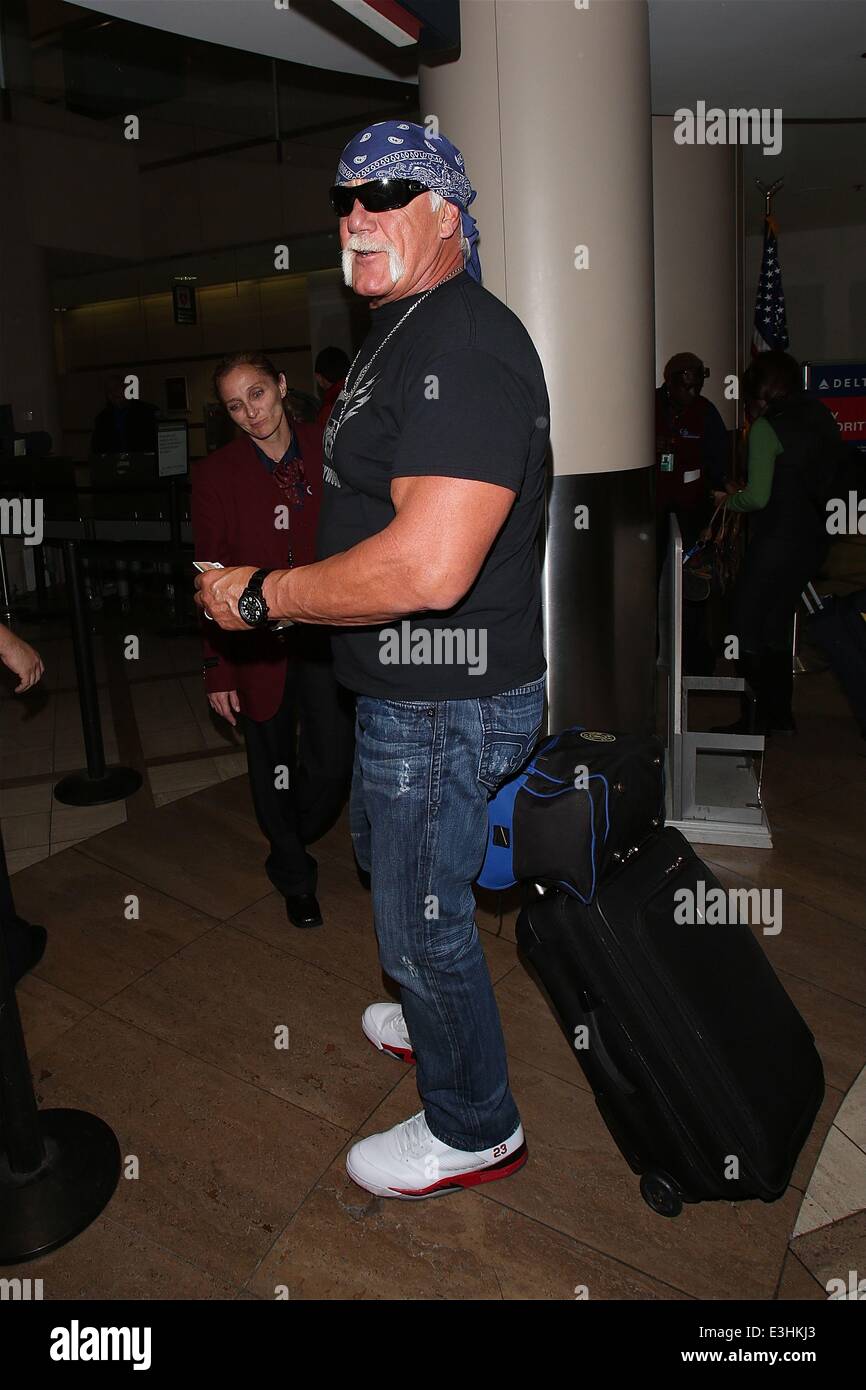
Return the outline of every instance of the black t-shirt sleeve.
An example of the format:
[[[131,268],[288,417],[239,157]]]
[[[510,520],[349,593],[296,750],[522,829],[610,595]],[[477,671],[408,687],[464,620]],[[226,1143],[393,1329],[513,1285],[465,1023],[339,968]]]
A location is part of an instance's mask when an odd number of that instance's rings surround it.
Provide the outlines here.
[[[397,450],[393,461],[392,476],[445,476],[499,484],[517,493],[522,486],[532,433],[536,427],[524,385],[500,360],[485,351],[463,347],[427,360],[422,374],[413,373],[405,388],[405,408]]]

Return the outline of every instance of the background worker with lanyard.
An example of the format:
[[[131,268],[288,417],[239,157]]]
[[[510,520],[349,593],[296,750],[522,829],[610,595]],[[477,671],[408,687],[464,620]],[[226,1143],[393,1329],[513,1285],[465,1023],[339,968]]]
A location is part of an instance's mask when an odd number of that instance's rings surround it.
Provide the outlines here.
[[[660,578],[668,546],[670,513],[676,516],[682,537],[684,552],[694,545],[711,516],[710,488],[723,488],[730,449],[725,427],[717,408],[700,394],[707,372],[701,360],[691,352],[673,355],[664,369],[664,382],[656,391],[656,494],[657,582]],[[715,659],[706,635],[706,613],[702,604],[683,603],[683,667],[689,674],[712,674]]]

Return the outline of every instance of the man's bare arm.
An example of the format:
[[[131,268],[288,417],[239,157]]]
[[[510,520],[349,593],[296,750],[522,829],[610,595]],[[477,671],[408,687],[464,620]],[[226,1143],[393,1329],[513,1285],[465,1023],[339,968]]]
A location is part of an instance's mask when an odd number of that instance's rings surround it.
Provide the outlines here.
[[[390,490],[397,515],[384,530],[340,554],[314,564],[268,575],[263,591],[271,616],[324,625],[347,626],[379,623],[421,611],[451,609],[468,592],[513,505],[516,493],[499,485],[469,480],[427,476],[395,479]],[[252,570],[246,568],[206,573],[196,581],[207,608],[222,626],[244,628],[235,606]]]

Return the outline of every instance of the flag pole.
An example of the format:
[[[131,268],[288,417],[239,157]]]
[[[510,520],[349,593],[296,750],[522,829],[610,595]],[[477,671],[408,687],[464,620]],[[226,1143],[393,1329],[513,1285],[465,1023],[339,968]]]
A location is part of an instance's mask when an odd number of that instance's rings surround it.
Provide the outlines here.
[[[770,218],[772,211],[772,200],[778,191],[783,187],[784,179],[781,177],[769,185],[764,184],[760,179],[756,178],[754,182],[763,195],[765,200],[765,218]]]

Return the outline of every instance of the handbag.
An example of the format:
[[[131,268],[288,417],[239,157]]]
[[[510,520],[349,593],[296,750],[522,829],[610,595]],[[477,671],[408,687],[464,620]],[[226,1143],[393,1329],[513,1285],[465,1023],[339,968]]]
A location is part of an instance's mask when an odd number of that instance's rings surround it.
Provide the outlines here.
[[[704,580],[712,594],[724,594],[730,589],[738,573],[741,549],[742,514],[729,511],[724,500],[716,508],[709,523],[710,539],[700,542],[688,552],[683,561],[683,572],[694,580]]]

